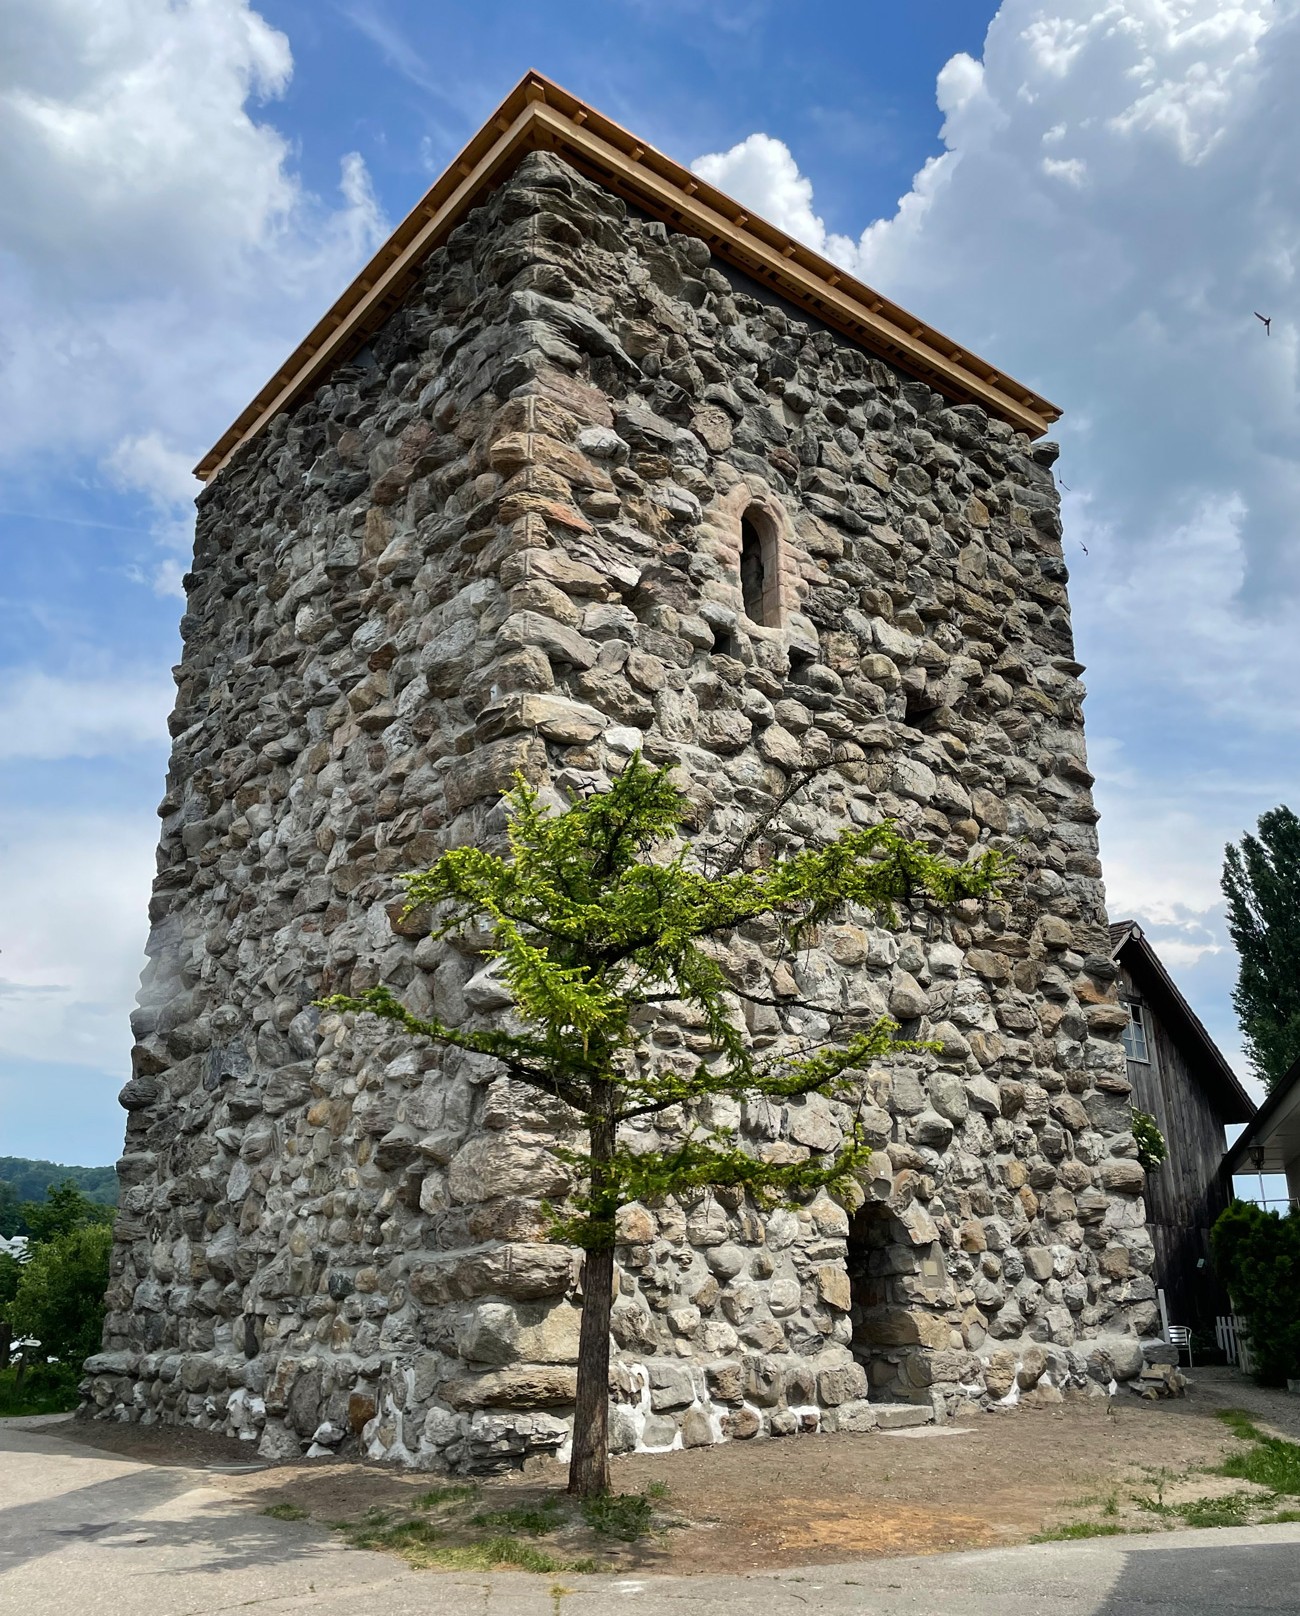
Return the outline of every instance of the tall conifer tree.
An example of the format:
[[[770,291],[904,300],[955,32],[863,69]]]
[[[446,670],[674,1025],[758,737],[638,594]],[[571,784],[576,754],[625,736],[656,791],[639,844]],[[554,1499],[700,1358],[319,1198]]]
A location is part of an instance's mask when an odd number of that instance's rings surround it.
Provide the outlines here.
[[[902,1047],[888,1018],[864,1027],[851,1011],[840,1011],[840,1042],[818,1045],[787,1035],[760,1053],[747,1037],[741,1003],[792,1004],[769,984],[741,985],[728,974],[719,944],[751,922],[793,952],[817,925],[851,903],[890,923],[900,903],[949,904],[992,891],[1004,868],[992,851],[960,867],[934,855],[887,824],[845,830],[826,844],[780,852],[772,835],[774,814],[752,824],[732,848],[700,854],[680,832],[690,806],[668,771],[649,768],[636,756],[607,792],[574,799],[567,811],[553,814],[523,782],[509,795],[509,852],[459,846],[426,871],[405,877],[409,908],[429,913],[432,936],[485,928],[516,1013],[495,1027],[454,1026],[416,1016],[386,987],[324,1001],[333,1010],[374,1012],[418,1035],[494,1058],[509,1076],[563,1103],[580,1148],[555,1147],[573,1177],[569,1203],[555,1213],[552,1236],[585,1249],[570,1492],[589,1497],[608,1489],[608,1386],[616,1213],[626,1204],[723,1185],[745,1192],[761,1206],[807,1198],[821,1188],[848,1194],[870,1151],[854,1132],[827,1152],[763,1154],[697,1121],[699,1106],[714,1096],[762,1095],[780,1101],[815,1093],[858,1102],[862,1067]],[[689,1069],[653,1059],[652,1036],[660,1017],[689,1015],[699,1055]],[[619,1127],[641,1118],[659,1119],[659,1147],[630,1149]]]
[[[1227,899],[1229,930],[1239,955],[1239,975],[1233,997],[1251,1064],[1263,1084],[1271,1089],[1300,1057],[1300,819],[1284,804],[1260,816],[1257,835],[1244,834],[1240,846],[1227,845],[1221,886]]]

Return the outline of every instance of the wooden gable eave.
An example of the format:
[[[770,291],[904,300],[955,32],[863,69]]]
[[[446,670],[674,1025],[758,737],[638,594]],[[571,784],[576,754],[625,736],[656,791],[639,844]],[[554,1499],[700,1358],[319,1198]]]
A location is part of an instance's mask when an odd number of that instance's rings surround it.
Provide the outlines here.
[[[956,403],[974,403],[1034,438],[1043,435],[1061,410],[727,196],[538,73],[530,71],[464,148],[329,310],[196,466],[195,473],[206,482],[217,474],[237,450],[317,384],[332,367],[346,359],[399,306],[424,259],[443,243],[455,225],[533,150],[550,150],[593,180],[680,232],[701,237],[718,257],[909,376],[922,380]]]
[[[1169,1032],[1196,1056],[1187,1063],[1200,1079],[1225,1124],[1248,1122],[1256,1115],[1256,1105],[1206,1029],[1168,973],[1137,922],[1123,921],[1110,926],[1112,957],[1127,970],[1139,992],[1163,1020]]]

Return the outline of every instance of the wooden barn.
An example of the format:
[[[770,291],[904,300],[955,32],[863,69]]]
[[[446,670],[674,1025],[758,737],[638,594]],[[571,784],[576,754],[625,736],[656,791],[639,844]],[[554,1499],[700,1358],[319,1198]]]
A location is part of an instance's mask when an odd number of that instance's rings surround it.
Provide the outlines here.
[[[1140,927],[1131,920],[1110,925],[1112,956],[1120,972],[1120,992],[1131,1013],[1124,1040],[1133,1105],[1153,1115],[1168,1145],[1168,1160],[1148,1177],[1146,1204],[1156,1255],[1155,1283],[1165,1291],[1170,1322],[1212,1329],[1215,1315],[1229,1311],[1227,1299],[1214,1278],[1210,1263],[1209,1229],[1231,1198],[1231,1180],[1224,1168],[1227,1123],[1248,1123],[1255,1114],[1255,1105],[1166,970]]]

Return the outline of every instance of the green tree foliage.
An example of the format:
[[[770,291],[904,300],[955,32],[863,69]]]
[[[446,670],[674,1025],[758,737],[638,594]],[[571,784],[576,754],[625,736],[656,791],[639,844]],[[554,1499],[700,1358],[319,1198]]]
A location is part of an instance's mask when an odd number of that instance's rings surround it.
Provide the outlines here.
[[[51,1188],[72,1182],[88,1202],[100,1207],[112,1209],[117,1206],[119,1190],[115,1167],[71,1167],[41,1160],[0,1156],[0,1236],[9,1238],[17,1234],[31,1235],[32,1231],[26,1223],[24,1203],[41,1203]]]
[[[1250,1202],[1238,1201],[1229,1205],[1217,1220],[1212,1231],[1212,1251],[1216,1271],[1228,1290],[1235,1309],[1245,1320],[1256,1378],[1266,1384],[1282,1384],[1289,1378],[1300,1378],[1300,1214],[1281,1215]]]
[[[44,1202],[28,1202],[21,1207],[23,1227],[29,1238],[29,1259],[22,1265],[7,1255],[0,1255],[0,1368],[8,1363],[11,1340],[29,1335],[39,1340],[41,1356],[65,1357],[63,1346],[50,1346],[44,1333],[30,1325],[35,1293],[31,1287],[39,1284],[52,1294],[66,1295],[69,1307],[82,1292],[82,1278],[94,1252],[103,1251],[91,1288],[83,1296],[87,1336],[94,1344],[78,1356],[78,1361],[97,1349],[103,1318],[103,1296],[108,1284],[108,1259],[114,1210],[90,1201],[70,1179],[48,1190]],[[53,1320],[59,1342],[69,1339],[69,1322]],[[97,1240],[79,1238],[87,1231],[95,1231]]]
[[[25,1232],[23,1225],[20,1198],[12,1185],[0,1178],[0,1238],[11,1238],[17,1234]]]
[[[107,1287],[112,1236],[111,1224],[98,1223],[78,1225],[34,1246],[30,1258],[22,1266],[9,1314],[15,1334],[39,1341],[40,1355],[78,1364],[99,1349],[105,1309],[104,1296]]]
[[[28,1202],[22,1207],[23,1219],[32,1242],[50,1241],[83,1226],[112,1226],[114,1209],[93,1202],[86,1197],[72,1180],[48,1188],[44,1202]]]
[[[1300,818],[1284,805],[1266,812],[1258,821],[1258,836],[1244,835],[1239,846],[1227,845],[1221,886],[1228,903],[1228,926],[1239,956],[1238,982],[1233,996],[1248,1056],[1258,1078],[1271,1089],[1300,1057]]]
[[[624,1204],[726,1185],[765,1205],[804,1199],[821,1188],[848,1194],[869,1153],[860,1137],[849,1136],[839,1149],[797,1160],[767,1159],[698,1121],[700,1104],[716,1097],[766,1096],[781,1101],[816,1094],[856,1101],[864,1066],[899,1049],[895,1024],[883,1019],[865,1027],[838,1009],[840,1039],[834,1046],[779,1039],[771,1052],[757,1052],[746,1033],[742,1003],[789,1007],[770,982],[734,981],[723,966],[720,944],[740,927],[759,927],[767,940],[793,952],[823,922],[851,903],[892,924],[901,903],[949,904],[992,891],[1004,868],[996,853],[959,867],[935,856],[888,824],[844,831],[827,844],[777,851],[795,839],[775,828],[798,780],[772,813],[751,825],[732,848],[703,853],[681,834],[690,805],[667,771],[648,767],[636,756],[607,792],[574,799],[557,815],[522,781],[508,798],[509,844],[505,855],[475,847],[456,847],[425,872],[405,877],[410,910],[428,914],[433,937],[487,928],[491,954],[518,1013],[506,1024],[481,1030],[417,1017],[386,987],[325,1001],[334,1010],[374,1012],[419,1035],[494,1059],[513,1078],[559,1101],[582,1148],[556,1146],[574,1181],[570,1200],[555,1216],[553,1235],[586,1249],[570,1491],[589,1497],[608,1489],[607,1389],[616,1213]],[[652,1034],[665,1018],[689,1023],[695,1056],[687,1068],[651,1058]],[[664,1148],[633,1151],[619,1135],[621,1124],[657,1117]]]
[[[17,1293],[18,1284],[24,1265],[7,1253],[0,1253],[0,1317],[5,1316]]]
[[[9,1366],[13,1333],[10,1317],[23,1266],[7,1253],[0,1253],[0,1371]]]

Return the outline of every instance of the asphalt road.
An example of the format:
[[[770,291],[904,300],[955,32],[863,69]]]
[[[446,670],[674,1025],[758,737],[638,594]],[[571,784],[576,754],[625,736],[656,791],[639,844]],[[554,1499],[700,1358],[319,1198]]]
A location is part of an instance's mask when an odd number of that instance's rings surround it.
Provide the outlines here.
[[[19,1422],[0,1421],[0,1614],[14,1616],[206,1616],[251,1610],[258,1616],[302,1611],[321,1616],[602,1616],[619,1606],[643,1616],[807,1616],[811,1610],[831,1616],[1220,1616],[1224,1613],[1300,1613],[1300,1525],[1194,1531],[899,1560],[877,1560],[760,1575],[677,1578],[552,1577],[414,1572],[389,1556],[344,1549],[312,1523],[276,1522],[214,1486],[202,1471],[152,1467],[98,1452]]]

